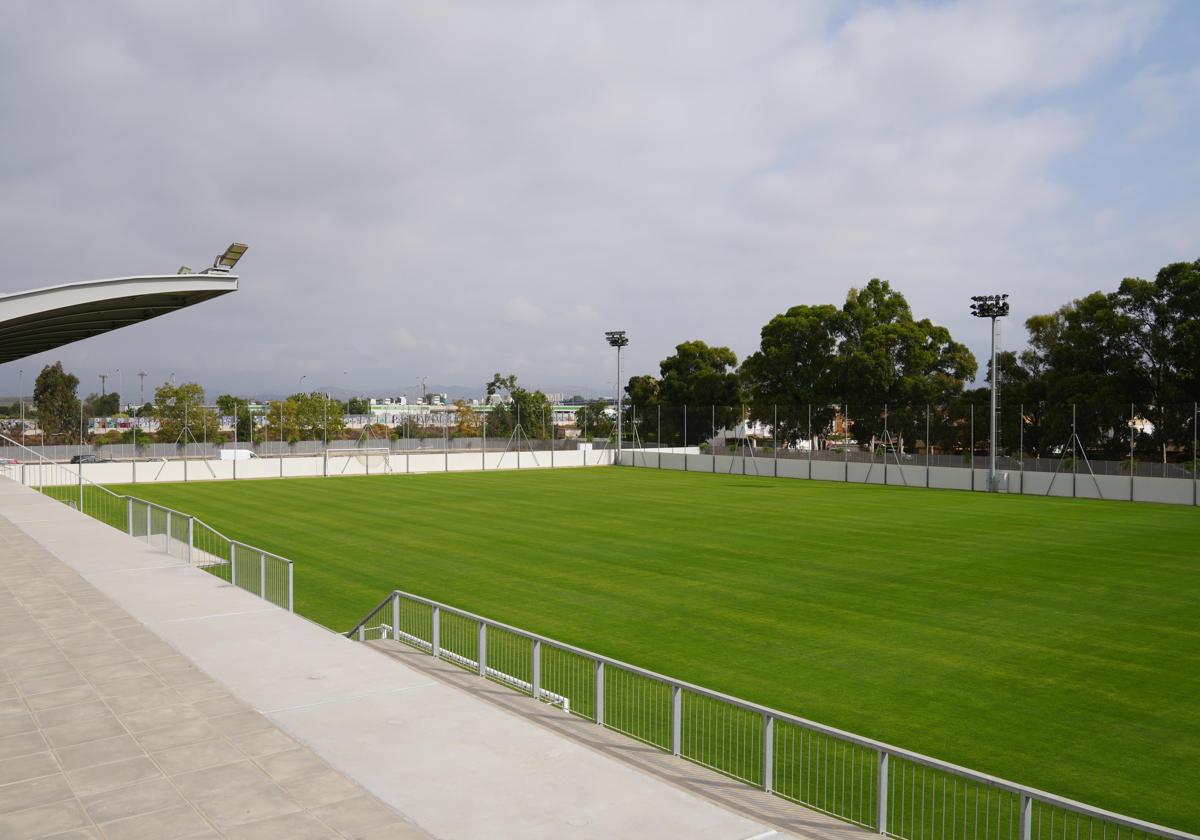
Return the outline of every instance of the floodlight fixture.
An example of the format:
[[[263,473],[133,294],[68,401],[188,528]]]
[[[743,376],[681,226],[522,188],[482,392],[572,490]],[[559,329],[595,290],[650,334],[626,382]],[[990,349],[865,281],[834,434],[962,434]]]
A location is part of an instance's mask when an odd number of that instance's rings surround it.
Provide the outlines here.
[[[621,360],[621,350],[630,343],[624,330],[616,330],[614,331],[606,331],[605,336],[607,343],[617,350],[617,463],[621,463],[622,443],[622,413]]]
[[[223,254],[217,257],[213,265],[213,269],[227,271],[233,268],[248,249],[247,245],[235,242],[230,244]]]
[[[1010,312],[1009,295],[1005,294],[971,296],[972,303],[970,307],[971,313],[974,317],[991,319],[991,372],[990,403],[991,415],[989,447],[989,490],[997,493],[996,474],[996,458],[998,423],[998,397],[999,377],[996,335],[998,318],[1008,316]]]

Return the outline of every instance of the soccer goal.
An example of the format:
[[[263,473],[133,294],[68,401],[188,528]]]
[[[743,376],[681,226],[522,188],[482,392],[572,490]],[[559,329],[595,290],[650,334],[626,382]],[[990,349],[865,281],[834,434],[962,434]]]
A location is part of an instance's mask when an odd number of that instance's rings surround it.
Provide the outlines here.
[[[341,448],[339,449],[326,449],[325,454],[326,463],[325,469],[326,475],[366,475],[392,473],[390,458],[391,453],[388,448]]]

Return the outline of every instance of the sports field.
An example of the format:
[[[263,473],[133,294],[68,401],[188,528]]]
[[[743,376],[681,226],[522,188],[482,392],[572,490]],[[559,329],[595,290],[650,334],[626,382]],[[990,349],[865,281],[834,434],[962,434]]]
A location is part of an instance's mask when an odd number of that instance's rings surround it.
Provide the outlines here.
[[[347,630],[392,588],[405,589],[692,682],[1113,810],[1197,832],[1200,824],[1200,509],[616,468],[149,485],[112,488],[195,514],[229,535],[296,560],[296,610],[334,629]]]

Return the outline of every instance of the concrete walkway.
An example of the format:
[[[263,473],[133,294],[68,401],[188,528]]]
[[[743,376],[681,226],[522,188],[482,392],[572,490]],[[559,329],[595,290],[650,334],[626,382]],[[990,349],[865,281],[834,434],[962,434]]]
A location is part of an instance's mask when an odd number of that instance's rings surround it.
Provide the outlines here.
[[[4,739],[0,746],[0,837],[43,836],[79,827],[78,837],[266,837],[617,838],[675,838],[742,840],[790,835],[559,734],[393,658],[292,615],[32,491],[0,478],[0,627]],[[298,827],[279,831],[263,822],[272,818]],[[103,732],[87,722],[91,713],[108,722]],[[159,823],[181,820],[172,834]]]

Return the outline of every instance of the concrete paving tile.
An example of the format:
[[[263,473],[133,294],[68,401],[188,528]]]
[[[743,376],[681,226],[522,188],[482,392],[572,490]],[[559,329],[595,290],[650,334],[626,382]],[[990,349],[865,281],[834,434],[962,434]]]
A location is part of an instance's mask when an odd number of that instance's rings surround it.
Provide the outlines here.
[[[146,660],[145,664],[157,673],[162,674],[192,669],[196,666],[187,658],[178,654],[173,655],[157,659]]]
[[[397,821],[397,815],[377,800],[365,795],[312,809],[313,814],[332,828],[344,835],[354,836],[371,829],[393,823]]]
[[[305,808],[312,809],[360,796],[364,793],[361,788],[336,771],[327,769],[322,772],[279,783],[283,789]]]
[[[210,828],[201,816],[189,805],[185,804],[154,812],[107,823],[102,828],[108,840],[147,840],[152,837],[156,840],[177,840],[209,832]]]
[[[185,700],[189,702],[199,702],[223,698],[229,696],[228,692],[220,683],[213,681],[208,683],[201,683],[176,687],[177,693]]]
[[[7,813],[70,798],[74,795],[63,774],[54,774],[0,786],[0,813]]]
[[[300,806],[276,785],[267,781],[260,781],[226,790],[216,795],[204,795],[191,798],[197,808],[219,829],[300,811]]]
[[[0,699],[12,699],[20,696],[18,691],[15,685],[11,683],[0,684]]]
[[[0,760],[27,755],[38,752],[48,751],[49,747],[39,731],[31,731],[24,733],[0,738]]]
[[[203,720],[192,720],[184,723],[138,733],[134,735],[148,752],[156,752],[199,742],[219,737],[215,731]]]
[[[71,656],[71,662],[79,669],[86,669],[104,665],[136,661],[138,657],[129,651],[122,648],[109,651],[91,654],[84,656]]]
[[[0,655],[0,666],[7,670],[37,666],[53,665],[67,662],[67,658],[63,654],[56,646],[52,645],[25,652],[16,652]]]
[[[222,734],[229,736],[241,735],[256,731],[273,728],[273,724],[264,716],[255,711],[247,711],[213,718],[209,722],[212,727]]]
[[[223,696],[209,698],[191,703],[199,713],[210,719],[221,716],[228,715],[249,710],[249,706],[235,698],[227,692],[223,692]]]
[[[165,777],[86,797],[81,801],[85,810],[95,823],[103,823],[148,813],[186,804],[174,786]]]
[[[236,788],[269,781],[269,777],[259,768],[247,759],[237,762],[188,773],[174,777],[174,782],[185,797],[193,800],[201,796],[220,794]]]
[[[93,700],[87,702],[65,706],[58,706],[35,713],[35,717],[39,725],[43,728],[50,728],[62,725],[111,716],[111,713],[106,704],[99,700]]]
[[[15,681],[21,693],[26,696],[34,695],[76,687],[87,686],[87,681],[81,674],[68,664],[65,670],[61,670],[57,673],[37,679],[27,679],[23,681]]]
[[[166,706],[178,704],[181,698],[172,690],[167,688],[142,693],[111,698],[107,701],[115,713],[119,714],[148,709],[158,706]]]
[[[296,748],[299,744],[277,728],[272,728],[229,737],[232,743],[248,756],[253,757],[263,756]]]
[[[133,733],[161,728],[167,726],[177,726],[189,722],[202,720],[201,715],[189,705],[178,703],[174,704],[117,714],[119,719]]]
[[[37,728],[36,722],[31,714],[27,712],[18,712],[20,713],[10,714],[0,717],[0,737],[19,734],[33,730]]]
[[[20,699],[13,698],[11,699],[0,700],[0,718],[12,714],[20,714],[27,713],[28,709],[24,701]]]
[[[59,706],[72,705],[98,699],[99,696],[90,685],[80,685],[80,686],[28,696],[24,699],[29,707],[34,712]]]
[[[236,762],[242,758],[240,752],[231,744],[223,738],[217,738],[153,753],[152,757],[165,773],[173,775]]]
[[[221,687],[212,678],[198,669],[193,668],[165,673],[160,675],[161,680],[167,685],[176,688],[195,685],[211,684]]]
[[[64,659],[63,661],[26,667],[3,667],[9,679],[25,694],[34,693],[26,689],[26,684],[59,674],[75,672],[74,665]]]
[[[101,836],[95,829],[86,827],[73,829],[65,832],[46,836],[40,840],[102,840]]]
[[[329,767],[306,748],[301,748],[257,758],[256,763],[278,783],[294,780],[326,771]]]
[[[290,840],[336,840],[339,836],[322,823],[310,815],[302,813],[292,813],[227,828],[223,832],[229,840],[277,840],[284,837]]]
[[[76,770],[96,765],[107,764],[139,756],[145,754],[141,746],[131,735],[123,734],[117,737],[91,741],[73,746],[57,749],[57,755],[60,763],[65,771]]]
[[[77,795],[81,798],[159,777],[162,775],[156,765],[147,757],[138,757],[123,761],[71,771],[66,774]]]
[[[72,829],[90,826],[90,822],[79,803],[73,799],[38,806],[0,816],[0,837],[23,838],[40,838]]]
[[[358,840],[428,840],[432,836],[416,825],[397,819],[392,822],[377,826],[365,831],[359,831],[346,836]]]
[[[104,698],[119,698],[142,695],[151,692],[160,691],[166,687],[160,678],[156,675],[144,675],[103,682],[92,679],[98,693]]]
[[[136,677],[152,676],[153,672],[145,663],[138,661],[131,661],[114,664],[98,666],[90,669],[80,669],[86,678],[95,685]]]
[[[43,734],[51,745],[56,748],[63,748],[83,743],[122,735],[126,732],[114,715],[109,714],[107,717],[85,720],[43,730]]]

